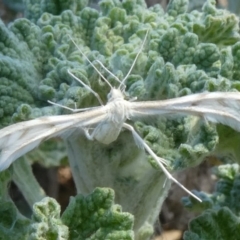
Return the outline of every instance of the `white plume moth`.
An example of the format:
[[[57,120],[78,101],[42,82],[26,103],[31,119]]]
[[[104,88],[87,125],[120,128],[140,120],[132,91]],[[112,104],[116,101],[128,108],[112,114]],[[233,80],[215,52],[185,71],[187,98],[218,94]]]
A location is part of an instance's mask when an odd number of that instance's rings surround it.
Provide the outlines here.
[[[82,54],[108,84],[112,88],[108,95],[107,105],[103,105],[99,96],[88,86],[78,79],[69,71],[68,71],[71,76],[76,79],[96,96],[99,100],[101,106],[76,110],[48,101],[53,104],[70,110],[77,113],[69,115],[51,116],[41,117],[33,120],[17,123],[4,128],[0,130],[0,171],[8,168],[11,163],[23,155],[36,147],[43,141],[56,136],[60,136],[74,128],[83,128],[88,139],[95,140],[105,144],[109,144],[117,139],[123,127],[132,133],[134,140],[138,147],[145,149],[146,152],[151,155],[165,174],[167,178],[174,182],[194,198],[201,202],[201,200],[187,189],[172,176],[165,167],[166,160],[156,155],[135,130],[132,126],[126,123],[126,119],[132,121],[150,116],[155,116],[171,114],[182,114],[199,116],[211,122],[220,123],[227,125],[240,132],[240,93],[236,92],[226,92],[200,93],[168,100],[154,101],[146,101],[138,102],[124,100],[124,94],[125,82],[129,75],[143,47],[147,37],[146,35],[142,45],[130,69],[125,78],[121,81],[109,71],[99,62],[102,67],[116,79],[120,83],[118,88],[113,88],[107,80],[102,75],[82,52],[73,40],[72,40]],[[90,127],[95,129],[90,133],[86,130]]]

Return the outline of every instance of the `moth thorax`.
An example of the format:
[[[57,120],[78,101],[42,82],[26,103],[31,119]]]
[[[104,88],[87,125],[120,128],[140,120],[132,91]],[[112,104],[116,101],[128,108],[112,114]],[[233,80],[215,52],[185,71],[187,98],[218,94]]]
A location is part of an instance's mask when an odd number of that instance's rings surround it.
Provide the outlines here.
[[[125,122],[128,117],[129,113],[129,107],[127,103],[124,99],[121,99],[113,101],[109,103],[108,104],[108,115],[110,120],[115,123],[119,125],[119,124],[121,125]]]

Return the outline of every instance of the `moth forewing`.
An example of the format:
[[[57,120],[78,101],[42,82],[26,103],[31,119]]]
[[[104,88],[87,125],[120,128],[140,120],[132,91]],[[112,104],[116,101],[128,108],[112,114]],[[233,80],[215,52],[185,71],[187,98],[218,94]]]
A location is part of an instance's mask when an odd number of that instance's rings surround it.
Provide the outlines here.
[[[43,141],[52,137],[61,136],[65,137],[69,135],[67,132],[71,132],[75,128],[80,128],[92,126],[95,126],[101,122],[105,119],[107,115],[103,108],[98,108],[85,112],[79,113],[72,115],[52,116],[39,118],[24,122],[14,124],[0,130],[0,171],[4,170],[9,167],[10,164],[18,158],[30,151],[39,145]]]
[[[193,115],[201,117],[209,121],[216,123],[221,123],[235,129],[235,130],[240,131],[240,94],[237,92],[229,92],[225,93],[221,92],[215,92],[211,93],[201,93],[167,100],[157,101],[139,102],[135,102],[131,103],[132,119],[138,119],[147,115],[151,116],[157,116],[162,115],[173,114],[177,116],[178,114],[185,115]]]

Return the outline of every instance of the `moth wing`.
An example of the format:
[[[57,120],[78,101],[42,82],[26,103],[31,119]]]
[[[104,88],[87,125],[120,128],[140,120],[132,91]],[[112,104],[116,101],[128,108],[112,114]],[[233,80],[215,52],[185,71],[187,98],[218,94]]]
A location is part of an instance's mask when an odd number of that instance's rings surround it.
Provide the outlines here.
[[[50,138],[58,136],[68,137],[75,128],[83,128],[90,125],[95,125],[100,123],[105,116],[104,112],[100,110],[92,110],[92,111],[69,115],[55,116],[43,117],[28,121],[14,124],[0,130],[0,171],[4,170],[9,167],[12,162],[26,153],[30,151],[39,145],[43,141]]]
[[[215,92],[211,93],[205,93],[195,94],[187,96],[166,100],[159,101],[139,102],[131,102],[131,119],[139,119],[152,116],[167,115],[193,115],[201,117],[211,122],[217,123],[221,123],[230,127],[240,132],[240,93],[236,92]]]

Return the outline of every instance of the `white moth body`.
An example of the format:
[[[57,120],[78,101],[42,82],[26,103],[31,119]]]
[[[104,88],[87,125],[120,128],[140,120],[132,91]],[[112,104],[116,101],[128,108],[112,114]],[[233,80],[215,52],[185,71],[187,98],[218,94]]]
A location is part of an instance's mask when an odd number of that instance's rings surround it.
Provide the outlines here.
[[[99,124],[98,124],[92,133],[92,137],[98,141],[105,144],[109,144],[117,139],[123,127],[124,122],[130,117],[129,106],[129,102],[125,100],[123,95],[119,89],[117,89],[113,88],[108,95],[108,100],[107,104],[103,107],[105,110],[107,115],[104,121],[103,121]]]

